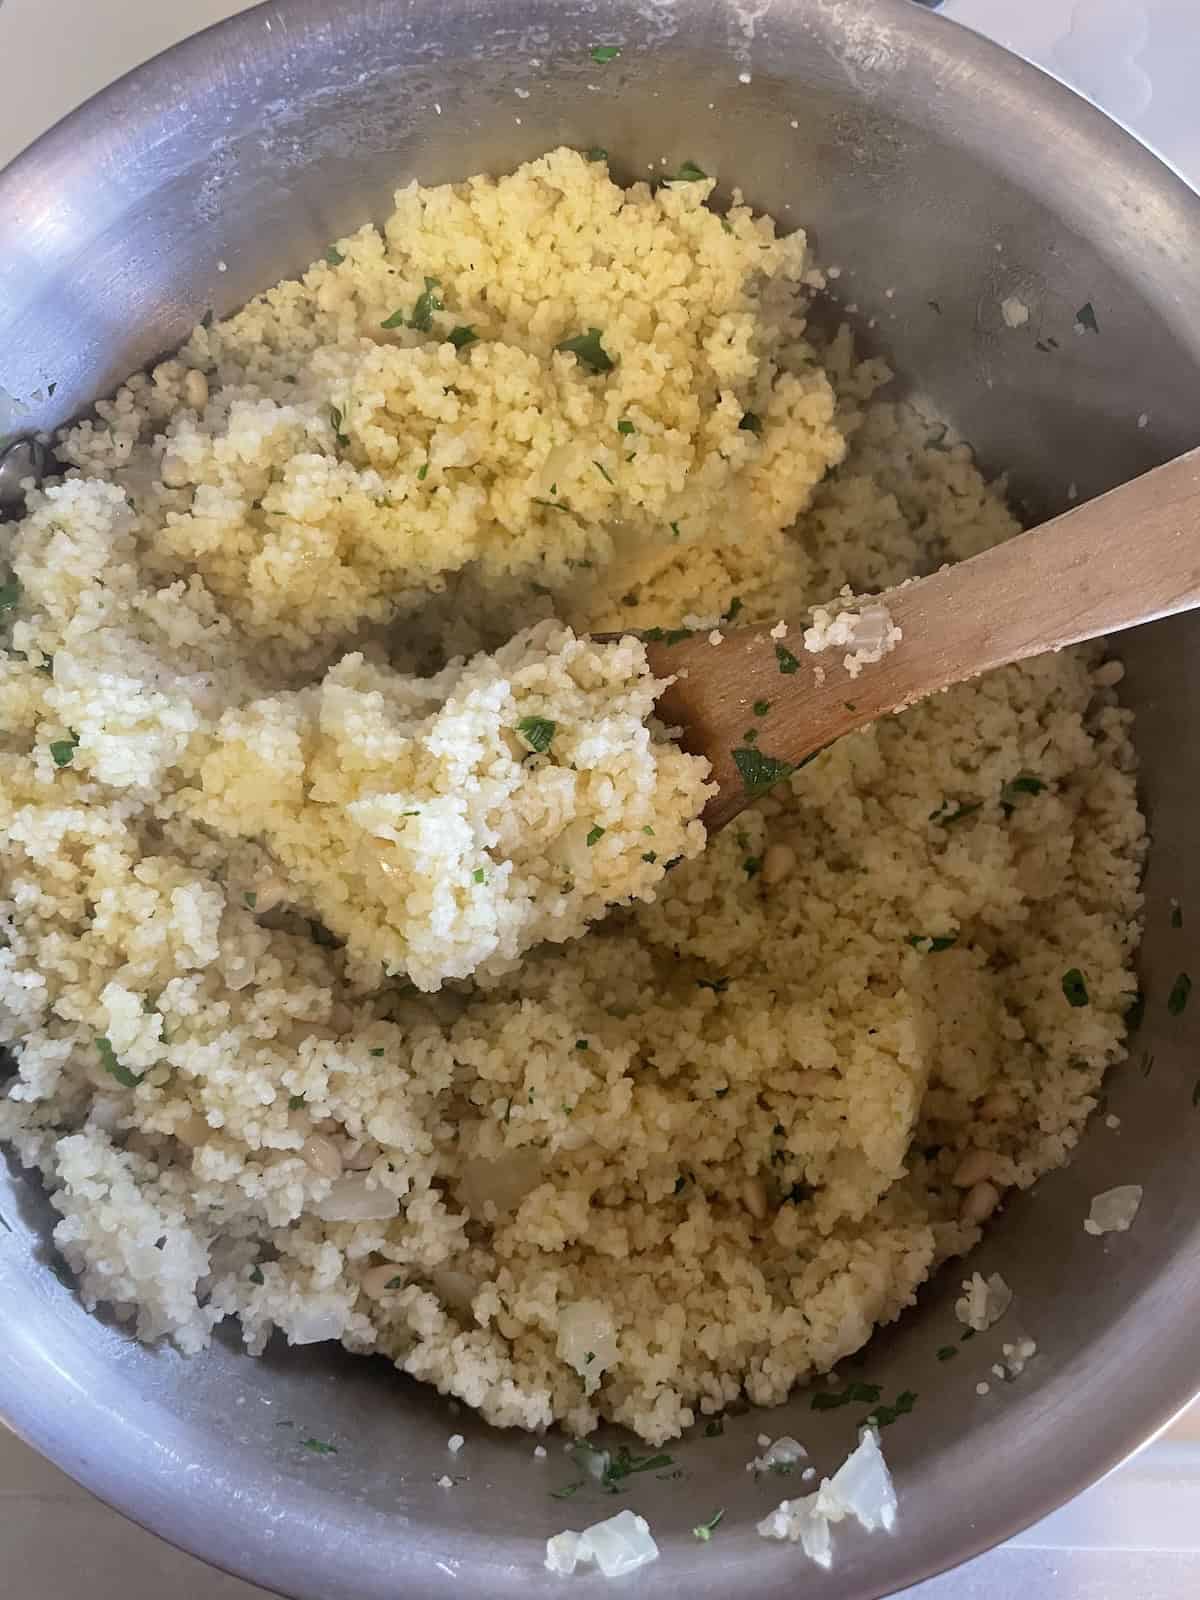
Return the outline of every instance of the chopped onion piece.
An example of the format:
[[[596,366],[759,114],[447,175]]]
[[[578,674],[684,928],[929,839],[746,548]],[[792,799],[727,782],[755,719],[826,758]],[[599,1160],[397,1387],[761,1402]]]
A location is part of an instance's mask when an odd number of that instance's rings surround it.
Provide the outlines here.
[[[552,1572],[562,1575],[573,1575],[578,1564],[594,1561],[604,1576],[610,1578],[623,1576],[656,1559],[659,1552],[645,1519],[626,1509],[611,1518],[592,1525],[581,1534],[567,1530],[547,1540],[545,1566]]]
[[[779,1473],[785,1473],[797,1462],[807,1457],[808,1453],[804,1446],[791,1436],[783,1436],[772,1442],[764,1436],[759,1436],[760,1444],[765,1438],[767,1447],[763,1455],[755,1458],[747,1464],[747,1470],[756,1474],[772,1471]]]
[[[828,1520],[818,1507],[819,1494],[811,1494],[792,1501],[784,1501],[771,1513],[758,1524],[758,1533],[764,1537],[799,1542],[808,1557],[826,1570],[832,1565],[832,1547]]]
[[[1084,1222],[1084,1229],[1090,1234],[1099,1235],[1115,1231],[1127,1231],[1133,1222],[1140,1207],[1144,1191],[1141,1185],[1123,1185],[1098,1194],[1092,1200],[1089,1217]]]
[[[557,1352],[560,1359],[585,1379],[598,1379],[601,1373],[615,1364],[617,1357],[615,1330],[611,1312],[602,1301],[582,1300],[559,1308]]]
[[[392,1219],[400,1213],[400,1202],[397,1196],[388,1190],[379,1186],[369,1187],[365,1178],[357,1175],[335,1179],[328,1193],[315,1207],[316,1214],[326,1222],[384,1220]]]
[[[955,1314],[959,1321],[979,1332],[985,1331],[1002,1318],[1009,1308],[1013,1298],[1012,1290],[1000,1274],[994,1272],[985,1280],[979,1272],[975,1272],[970,1279],[963,1282],[964,1295],[955,1302]]]
[[[847,1458],[832,1478],[823,1483],[817,1494],[817,1509],[831,1521],[839,1521],[846,1515],[853,1515],[867,1532],[873,1532],[879,1526],[890,1532],[895,1524],[897,1502],[892,1481],[881,1451],[878,1431],[869,1427],[862,1431],[859,1445]]]

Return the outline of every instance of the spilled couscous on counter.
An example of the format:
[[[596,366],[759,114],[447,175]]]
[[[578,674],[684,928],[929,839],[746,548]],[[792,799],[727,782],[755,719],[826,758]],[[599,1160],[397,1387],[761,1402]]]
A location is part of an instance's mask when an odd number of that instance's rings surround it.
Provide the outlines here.
[[[816,274],[800,232],[783,238],[739,201],[718,216],[703,176],[621,189],[600,162],[560,149],[506,177],[400,192],[385,228],[365,227],[227,321],[198,326],[176,359],[136,376],[55,446],[66,475],[30,495],[0,594],[0,1008],[16,1067],[0,1101],[0,1136],[44,1179],[60,1218],[54,1234],[88,1304],[109,1304],[142,1337],[198,1352],[229,1315],[256,1352],[273,1332],[382,1354],[501,1425],[586,1432],[608,1418],[657,1443],[742,1396],[766,1405],[862,1345],[946,1258],[969,1249],[1004,1193],[1065,1160],[1124,1041],[1144,834],[1116,665],[1080,649],[1003,670],[841,740],[704,845],[705,770],[657,725],[644,651],[621,631],[794,615],[843,588],[867,594],[1005,539],[1018,525],[965,446],[886,393],[887,370],[806,323]]]

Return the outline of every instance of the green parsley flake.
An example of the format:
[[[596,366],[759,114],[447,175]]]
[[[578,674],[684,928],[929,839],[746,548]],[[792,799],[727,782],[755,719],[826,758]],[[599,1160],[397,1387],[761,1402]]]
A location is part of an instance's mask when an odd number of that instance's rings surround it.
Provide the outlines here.
[[[257,894],[254,892],[245,892],[243,896],[244,904],[248,909],[255,910],[257,905]]]
[[[0,585],[0,613],[15,609],[20,602],[21,588],[19,581],[14,576]]]
[[[71,730],[69,739],[50,742],[49,751],[52,759],[56,767],[60,769],[71,764],[73,760],[74,753],[79,744],[79,736]]]
[[[957,942],[957,935],[947,936],[918,935],[914,934],[908,936],[907,943],[916,949],[926,953],[939,953],[954,946]]]
[[[717,1418],[707,1422],[704,1429],[704,1436],[710,1438],[723,1436],[724,1432],[723,1419]]]
[[[417,473],[417,480],[422,483],[427,478],[430,468],[430,464],[427,460],[419,469]]]
[[[652,825],[644,825],[642,829],[643,834],[650,837],[655,837],[655,831]]]
[[[447,337],[447,341],[460,351],[479,340],[479,336],[471,325],[458,325],[451,330]]]
[[[124,1087],[133,1089],[142,1081],[144,1074],[135,1074],[118,1060],[110,1041],[107,1037],[98,1037],[96,1041],[97,1050],[104,1070]]]
[[[756,717],[764,717],[768,712],[770,708],[771,702],[764,700],[759,700],[754,702],[752,709],[753,713]]]
[[[339,266],[343,264],[346,258],[335,246],[331,245],[325,252],[324,257],[325,261],[332,266]]]
[[[374,1047],[369,1050],[370,1056],[374,1058],[382,1058],[385,1054],[385,1047]]]
[[[348,448],[351,442],[349,436],[343,431],[344,415],[342,411],[336,407],[331,406],[329,412],[329,419],[334,432],[336,445],[341,449]]]
[[[657,860],[657,854],[653,850],[642,854],[641,860],[649,864],[655,864]]]
[[[707,1522],[693,1527],[692,1532],[694,1537],[703,1542],[709,1542],[716,1528],[725,1514],[724,1508],[720,1508]]]
[[[1100,330],[1093,304],[1089,301],[1084,303],[1075,314],[1075,324],[1080,328],[1091,333],[1098,334]]]
[[[880,1398],[882,1391],[881,1386],[860,1382],[854,1382],[841,1391],[818,1391],[811,1396],[811,1409],[818,1411],[836,1409],[853,1403],[862,1404],[875,1404]]]
[[[260,1286],[264,1284],[265,1280],[260,1266],[256,1264],[251,1270],[249,1276],[251,1282],[256,1285]]]
[[[596,460],[592,462],[606,482],[613,486],[614,480],[602,463]]]
[[[399,327],[403,327],[406,323],[406,313],[401,309],[397,309],[386,318],[380,325],[384,330],[391,330]]]
[[[739,422],[739,430],[747,431],[759,436],[762,431],[762,421],[757,413],[746,411]]]
[[[1192,980],[1186,972],[1181,972],[1176,978],[1170,991],[1167,1002],[1167,1008],[1170,1015],[1177,1016],[1184,1011],[1188,1003],[1192,986]]]
[[[588,149],[586,153],[587,160],[595,162],[603,162],[608,160],[608,151],[602,147],[595,146]]]
[[[570,1498],[583,1487],[585,1480],[580,1479],[555,1490],[551,1490],[549,1495],[557,1500],[564,1500]]]
[[[584,1038],[580,1038],[575,1041],[575,1049],[578,1051],[587,1051],[590,1047],[590,1043],[588,1039]]]
[[[486,883],[486,870],[481,867],[474,870],[472,875],[473,881],[477,884],[482,884]]]
[[[402,1275],[396,1275],[388,1280],[385,1285],[385,1290],[390,1291],[398,1290],[404,1287],[405,1280]]]
[[[1076,1008],[1086,1007],[1089,1003],[1089,996],[1084,976],[1078,968],[1072,968],[1065,973],[1061,980],[1062,990],[1071,1007]]]
[[[784,675],[793,675],[798,671],[799,662],[795,655],[781,643],[776,643],[775,653],[780,673]]]
[[[878,1428],[889,1426],[901,1416],[911,1413],[918,1397],[917,1393],[910,1391],[903,1391],[897,1398],[894,1404],[881,1406],[867,1416],[867,1423]]]
[[[628,419],[621,419],[617,424],[617,430],[619,434],[626,436],[632,435],[636,432],[634,423]]]
[[[683,163],[671,181],[681,181],[686,182],[705,181],[709,176],[695,163],[689,160]]]
[[[709,990],[717,994],[723,994],[728,988],[730,980],[726,975],[715,980],[705,979],[696,979],[697,987]]]
[[[944,1346],[939,1348],[936,1354],[936,1359],[941,1362],[947,1361],[956,1357],[959,1352],[956,1346]]]
[[[586,844],[589,848],[593,846],[604,836],[606,829],[598,825],[594,825],[589,831],[586,837]]]
[[[294,1094],[289,1097],[288,1105],[290,1110],[296,1110],[302,1108],[305,1104],[305,1097],[301,1094]]]
[[[301,1447],[311,1453],[322,1456],[337,1453],[337,1448],[333,1445],[312,1437],[301,1440]]]
[[[743,868],[749,880],[758,874],[761,869],[761,862],[760,858],[754,857],[748,857],[743,862]]]
[[[747,796],[754,797],[765,793],[777,784],[787,778],[796,770],[793,764],[768,756],[756,748],[742,747],[732,751],[732,758],[740,776]]]
[[[439,294],[440,280],[426,276],[424,280],[425,288],[415,303],[410,323],[411,327],[417,331],[428,332],[432,331],[432,322],[433,312],[444,310],[444,304]]]
[[[559,351],[573,354],[579,363],[598,375],[610,372],[614,369],[615,363],[604,350],[601,343],[601,330],[591,326],[585,333],[561,341],[555,348]]]
[[[613,45],[595,45],[590,52],[591,58],[595,63],[603,65],[609,63],[620,55],[620,47]]]
[[[516,730],[532,752],[543,754],[549,751],[557,726],[554,721],[536,716],[526,716],[518,722]]]
[[[668,524],[672,534],[673,538],[680,538],[680,527],[678,521],[673,521]]]
[[[673,1466],[673,1457],[668,1454],[662,1453],[641,1457],[633,1455],[627,1446],[622,1445],[611,1457],[603,1472],[600,1480],[603,1487],[610,1492],[616,1493],[622,1480],[631,1475]]]
[[[757,741],[759,729],[752,727],[743,732],[743,740],[746,744],[751,745]]]

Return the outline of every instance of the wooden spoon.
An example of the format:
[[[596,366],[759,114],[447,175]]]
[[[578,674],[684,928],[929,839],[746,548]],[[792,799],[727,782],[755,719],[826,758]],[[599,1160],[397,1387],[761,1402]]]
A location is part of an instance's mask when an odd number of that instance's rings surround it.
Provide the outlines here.
[[[701,815],[709,831],[720,827],[831,741],[880,717],[997,667],[1200,606],[1200,454],[1200,448],[969,560],[876,597],[903,635],[891,652],[852,675],[845,665],[846,647],[807,652],[802,643],[807,620],[787,619],[786,637],[775,627],[719,628],[723,641],[713,646],[707,632],[644,636],[651,669],[657,676],[677,676],[657,705],[662,720],[679,727],[682,748],[709,758],[718,790]]]

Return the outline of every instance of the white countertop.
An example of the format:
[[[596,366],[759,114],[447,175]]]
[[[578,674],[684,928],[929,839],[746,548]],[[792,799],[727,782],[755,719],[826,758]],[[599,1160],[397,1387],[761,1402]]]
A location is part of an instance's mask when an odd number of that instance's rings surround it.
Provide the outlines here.
[[[1077,1500],[1003,1547],[952,1573],[909,1592],[912,1600],[1187,1600],[1200,1594],[1200,1409],[1193,1408],[1162,1438]],[[1048,67],[1116,115],[1200,186],[1200,0],[950,0],[943,10]],[[266,1600],[265,1592],[203,1566],[111,1512],[11,1436],[0,1430],[0,1597],[4,1600],[157,1600],[172,1594],[191,1600]],[[248,0],[0,0],[0,57],[6,86],[0,104],[0,166],[78,103],[139,62],[194,32],[248,7]]]

